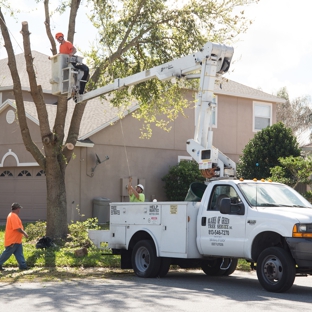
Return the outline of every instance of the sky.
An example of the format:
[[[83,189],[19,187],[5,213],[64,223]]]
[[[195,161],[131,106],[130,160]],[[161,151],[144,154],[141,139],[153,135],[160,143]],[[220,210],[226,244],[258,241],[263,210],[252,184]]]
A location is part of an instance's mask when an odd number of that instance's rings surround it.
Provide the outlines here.
[[[312,44],[312,20],[311,16],[312,8],[312,0],[260,0],[260,2],[245,8],[246,17],[253,20],[253,24],[249,28],[246,34],[242,34],[234,44],[234,55],[230,70],[226,77],[247,86],[275,95],[281,88],[286,87],[291,100],[304,96],[312,96],[312,76],[311,72]],[[17,5],[21,10],[31,12],[17,15],[17,21],[6,15],[6,22],[12,36],[15,54],[22,53],[22,37],[20,33],[22,21],[28,21],[31,38],[31,49],[49,55],[50,51],[49,42],[46,38],[45,29],[43,25],[44,17],[41,3],[34,6],[34,0],[13,1],[13,5]],[[79,10],[74,45],[82,50],[87,50],[92,41],[96,39],[96,33],[86,15],[88,9]],[[51,22],[52,32],[67,32],[68,14],[60,17],[52,17]],[[7,57],[6,51],[1,45],[0,50],[0,59]]]

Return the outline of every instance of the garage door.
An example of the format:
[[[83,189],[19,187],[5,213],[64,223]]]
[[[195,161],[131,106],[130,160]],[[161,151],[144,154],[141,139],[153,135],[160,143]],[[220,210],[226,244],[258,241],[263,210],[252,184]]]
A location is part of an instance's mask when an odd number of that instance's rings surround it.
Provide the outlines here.
[[[23,221],[46,220],[46,180],[44,171],[39,167],[8,167],[6,168],[0,168],[0,220],[5,220],[11,209],[11,205],[13,202],[17,202],[22,205],[24,209],[21,212],[20,216]]]

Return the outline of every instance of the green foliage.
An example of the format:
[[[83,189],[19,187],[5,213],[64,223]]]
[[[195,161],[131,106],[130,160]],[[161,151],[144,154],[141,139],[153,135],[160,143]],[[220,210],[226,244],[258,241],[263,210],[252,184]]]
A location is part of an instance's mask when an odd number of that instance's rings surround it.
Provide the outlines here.
[[[312,202],[312,191],[307,191],[306,193],[302,194],[311,204]]]
[[[300,156],[300,151],[296,139],[293,135],[291,129],[287,128],[281,123],[277,123],[258,132],[254,137],[245,147],[243,151],[243,156],[241,157],[237,167],[237,175],[246,179],[251,179],[255,178],[259,179],[263,178],[267,178],[271,176],[270,169],[280,165],[279,158],[282,157],[294,156],[295,157]],[[287,174],[285,178],[290,178]]]
[[[46,235],[46,222],[42,221],[36,221],[38,222],[26,224],[25,229],[25,230],[28,235],[27,241],[30,241],[35,240]]]
[[[282,166],[277,166],[271,169],[271,179],[288,185],[294,188],[299,184],[297,183],[302,183],[308,185],[312,185],[311,172],[312,174],[312,158],[308,157],[304,158],[300,156],[296,157],[291,156],[284,158],[282,157],[278,159],[281,165]]]
[[[88,237],[88,229],[100,229],[97,218],[90,218],[85,221],[81,221],[73,222],[68,226],[69,233],[67,236],[66,240],[61,240],[57,242],[60,245],[73,248],[80,247],[89,247],[92,245],[92,241]],[[46,235],[46,222],[40,221],[36,221],[38,222],[28,224],[24,227],[28,235],[27,241],[37,241],[41,237]]]
[[[192,182],[204,182],[205,178],[201,174],[200,170],[198,168],[198,164],[194,161],[182,161],[178,164],[170,168],[168,173],[162,179],[165,183],[165,192],[168,200],[173,201],[184,201],[188,191],[189,187]]]
[[[100,229],[97,218],[90,218],[85,221],[81,222],[82,221],[72,222],[69,226],[69,233],[67,238],[67,242],[65,244],[66,247],[88,247],[92,245],[92,241],[88,238],[88,229]]]
[[[87,234],[87,229],[99,229],[97,218],[92,218],[82,222],[76,222],[69,225],[70,231],[70,237],[65,241],[57,241],[55,247],[51,247],[46,249],[36,249],[35,245],[38,238],[46,234],[44,228],[46,222],[37,222],[25,225],[25,230],[32,237],[23,242],[23,249],[25,258],[29,267],[45,267],[120,267],[120,257],[110,254],[109,250],[105,250],[105,255],[103,254],[103,250],[97,248],[86,238]],[[78,258],[74,256],[74,251],[78,248],[85,245],[87,241],[88,241],[88,255]],[[2,253],[4,244],[4,234],[5,226],[0,226],[0,254]],[[5,262],[4,267],[18,267],[15,257],[12,255],[9,260]]]
[[[192,53],[199,50],[208,41],[230,44],[240,34],[246,32],[251,21],[246,18],[244,12],[244,7],[258,2],[258,0],[243,0],[215,1],[209,0],[195,1],[189,0],[175,3],[171,1],[157,0],[136,1],[132,0],[101,1],[89,0],[91,11],[90,19],[98,32],[100,39],[92,48],[88,55],[91,62],[90,66],[95,69],[87,88],[91,89],[111,83],[116,78],[126,77]],[[163,82],[153,79],[140,84],[114,93],[114,99],[111,93],[109,99],[115,106],[133,105],[137,101],[141,107],[135,112],[135,117],[145,121],[143,132],[150,135],[150,123],[168,130],[170,121],[182,113],[186,103],[181,96],[181,90],[190,84],[185,82],[181,83]],[[156,120],[157,114],[162,116],[160,121]]]

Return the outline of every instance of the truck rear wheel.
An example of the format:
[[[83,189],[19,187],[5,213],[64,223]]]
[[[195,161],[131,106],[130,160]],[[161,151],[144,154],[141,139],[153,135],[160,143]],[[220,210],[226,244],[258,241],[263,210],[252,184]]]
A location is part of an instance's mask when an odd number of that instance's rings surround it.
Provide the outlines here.
[[[169,271],[171,263],[171,258],[167,258],[163,257],[161,259],[161,263],[160,268],[158,274],[159,277],[165,277]]]
[[[138,242],[137,242],[133,249],[132,254],[132,266],[135,274],[139,277],[147,278],[156,277],[160,269],[161,262],[161,258],[157,257],[154,242],[150,240],[143,240]]]
[[[238,263],[238,259],[234,258],[232,258],[231,261],[231,263],[228,269],[224,271],[224,275],[223,273],[224,276],[228,276],[232,274],[236,269]]]
[[[203,260],[201,266],[202,269],[206,275],[211,276],[220,276],[224,274],[225,272],[225,270],[221,270],[220,267],[222,262],[222,258],[212,258],[214,259],[207,260]]]
[[[294,261],[288,252],[281,248],[275,247],[271,247],[264,250],[259,256],[257,263],[257,273],[258,279],[263,288],[271,292],[284,292],[291,288],[293,284],[295,277],[296,272],[295,265]]]

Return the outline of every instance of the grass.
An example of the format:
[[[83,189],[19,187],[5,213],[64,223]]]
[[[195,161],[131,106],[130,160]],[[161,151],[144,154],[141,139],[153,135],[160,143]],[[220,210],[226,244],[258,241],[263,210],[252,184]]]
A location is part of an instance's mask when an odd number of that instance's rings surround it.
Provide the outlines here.
[[[3,266],[5,271],[0,272],[0,282],[9,281],[20,281],[24,280],[28,281],[32,280],[55,281],[85,277],[92,278],[104,278],[113,274],[133,274],[132,270],[120,270],[120,256],[111,254],[109,249],[105,250],[99,249],[89,242],[87,235],[86,224],[90,226],[90,222],[77,222],[69,226],[70,232],[69,238],[65,241],[58,242],[55,247],[51,247],[46,249],[36,249],[35,245],[38,238],[45,235],[41,232],[45,230],[43,223],[25,224],[25,228],[30,237],[28,240],[23,239],[23,245],[24,255],[30,270],[22,271],[18,270],[18,263],[13,255],[7,260]],[[88,254],[83,257],[75,257],[74,252],[78,249],[88,244]],[[250,264],[240,258],[238,266],[238,270],[250,271]],[[0,226],[0,253],[2,253],[4,244],[4,226]]]

